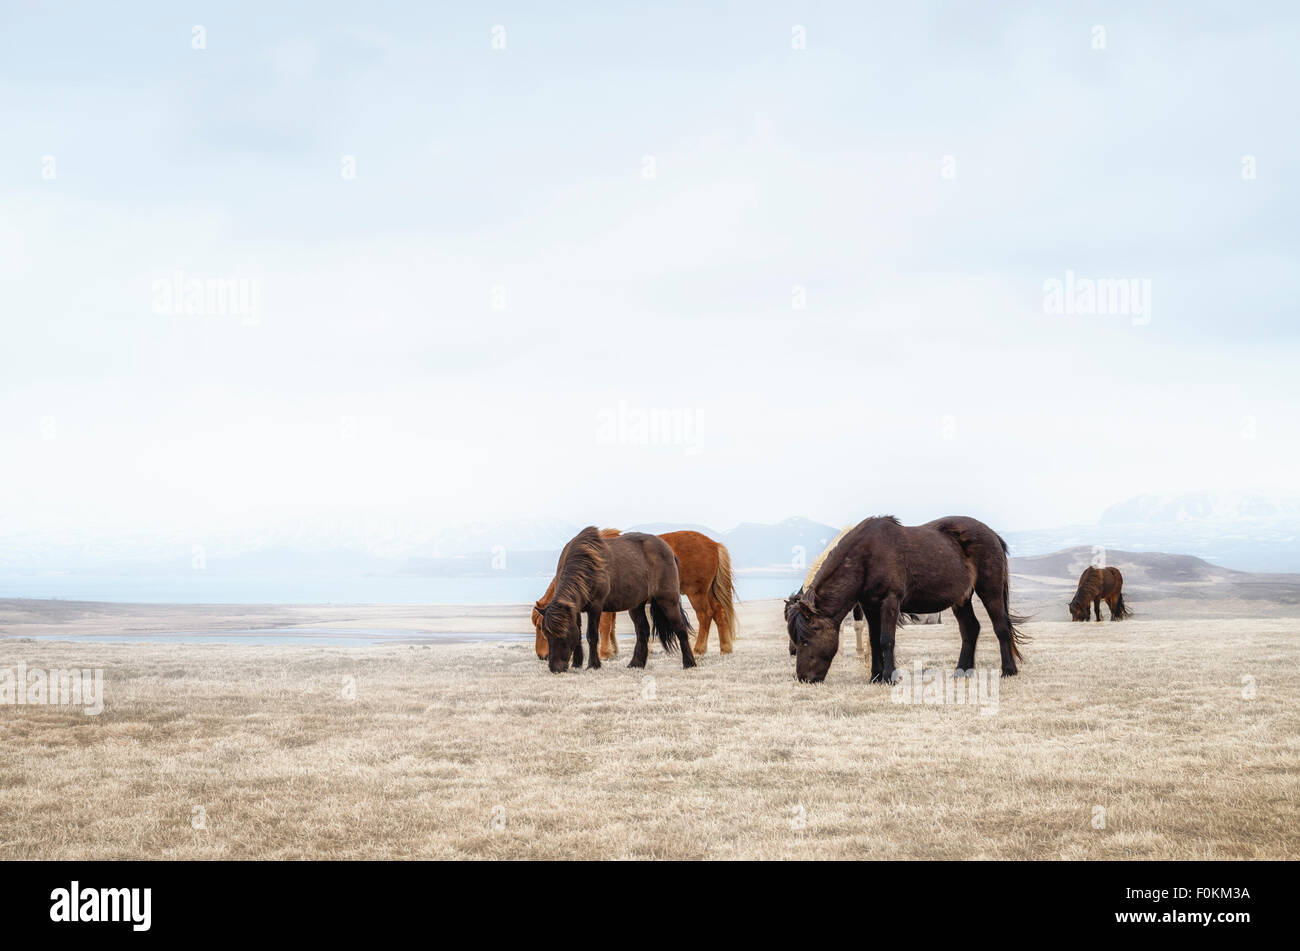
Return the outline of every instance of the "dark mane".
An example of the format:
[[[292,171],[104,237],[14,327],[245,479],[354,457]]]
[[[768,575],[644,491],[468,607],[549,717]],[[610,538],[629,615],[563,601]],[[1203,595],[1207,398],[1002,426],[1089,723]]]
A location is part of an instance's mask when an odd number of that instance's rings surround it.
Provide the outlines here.
[[[789,634],[796,644],[801,643],[810,636],[810,630],[802,610],[796,610],[792,612],[787,625]]]
[[[566,547],[555,581],[555,593],[550,603],[542,614],[543,628],[549,632],[555,632],[554,627],[559,618],[549,609],[558,604],[566,605],[581,610],[590,601],[594,582],[605,569],[605,545],[599,530],[593,526],[587,526]]]

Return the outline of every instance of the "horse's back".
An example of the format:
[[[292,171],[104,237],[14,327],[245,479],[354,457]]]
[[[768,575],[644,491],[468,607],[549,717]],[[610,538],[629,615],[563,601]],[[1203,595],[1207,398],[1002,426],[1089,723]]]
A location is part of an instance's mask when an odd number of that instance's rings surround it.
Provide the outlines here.
[[[646,554],[654,552],[661,554],[665,550],[671,551],[664,539],[656,535],[640,532],[623,532],[616,536],[606,539],[606,543],[613,549],[634,550]]]
[[[1123,580],[1122,575],[1118,569],[1114,567],[1107,567],[1101,571],[1102,579],[1102,590],[1107,595],[1114,594],[1118,594],[1122,589]]]
[[[678,559],[683,580],[688,576],[706,584],[712,579],[718,570],[720,544],[702,533],[691,530],[683,530],[667,533],[659,536],[668,546]]]
[[[626,532],[605,541],[611,552],[611,593],[617,605],[606,610],[627,610],[633,601],[638,604],[667,589],[678,590],[680,584],[677,556],[664,539],[656,535],[638,532]]]
[[[935,520],[918,527],[945,535],[953,539],[967,557],[973,559],[979,566],[990,566],[996,569],[1005,568],[1007,555],[1005,543],[999,535],[985,523],[968,516],[949,516]]]

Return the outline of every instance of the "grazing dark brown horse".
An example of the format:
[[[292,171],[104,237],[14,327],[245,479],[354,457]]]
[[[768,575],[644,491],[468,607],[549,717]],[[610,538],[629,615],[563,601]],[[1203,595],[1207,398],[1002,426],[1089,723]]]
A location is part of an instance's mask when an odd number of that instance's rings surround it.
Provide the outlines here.
[[[695,611],[699,626],[693,652],[696,657],[706,652],[710,625],[716,621],[720,653],[728,654],[733,651],[736,626],[734,605],[735,593],[729,553],[725,546],[698,532],[685,530],[659,534],[678,559],[679,577],[682,594],[687,597]],[[554,595],[555,579],[534,606],[532,618],[535,629],[535,650],[539,659],[547,659],[549,647],[541,626],[541,614]],[[599,658],[605,660],[618,655],[615,613],[601,613]],[[616,529],[601,529],[601,537],[612,538],[622,534]]]
[[[1081,575],[1076,593],[1069,607],[1073,621],[1088,621],[1090,616],[1090,609],[1095,612],[1095,621],[1102,621],[1100,606],[1103,600],[1107,603],[1112,621],[1122,620],[1132,615],[1125,605],[1122,593],[1123,577],[1117,568],[1089,566]]]
[[[892,682],[895,667],[895,632],[903,613],[935,613],[951,607],[963,637],[958,670],[973,670],[979,626],[971,599],[977,594],[987,610],[1000,644],[1002,672],[1006,677],[1017,674],[1016,661],[1023,659],[1018,647],[1028,639],[1015,626],[1027,620],[1009,611],[1009,574],[1006,543],[986,525],[970,517],[951,516],[914,527],[904,527],[892,516],[869,518],[840,536],[838,543],[829,551],[812,582],[787,610],[787,629],[796,649],[796,674],[802,682],[822,682],[838,649],[840,624],[856,603],[864,606],[871,645],[873,682]]]
[[[554,596],[542,612],[542,629],[548,639],[548,668],[556,674],[568,669],[571,656],[575,667],[582,666],[581,615],[587,616],[588,668],[599,668],[598,632],[601,612],[629,611],[636,631],[636,644],[629,667],[642,668],[646,664],[651,626],[644,611],[648,602],[655,634],[669,653],[679,644],[684,668],[695,666],[689,640],[691,629],[680,606],[680,585],[677,559],[663,538],[643,533],[627,533],[605,539],[594,526],[583,529],[564,547],[557,564]]]
[[[800,588],[785,600],[785,618],[788,626],[791,614],[802,595],[805,588],[810,586],[827,555],[833,550],[842,537],[856,526],[851,525],[844,527],[810,565]],[[863,635],[865,626],[865,608],[859,603],[853,606],[852,611],[856,642],[857,657],[863,660],[867,654]],[[928,624],[933,623],[942,623],[940,614],[922,615],[903,613],[899,620],[900,625],[908,622]],[[789,655],[794,656],[797,652],[797,646],[792,636],[789,641]]]

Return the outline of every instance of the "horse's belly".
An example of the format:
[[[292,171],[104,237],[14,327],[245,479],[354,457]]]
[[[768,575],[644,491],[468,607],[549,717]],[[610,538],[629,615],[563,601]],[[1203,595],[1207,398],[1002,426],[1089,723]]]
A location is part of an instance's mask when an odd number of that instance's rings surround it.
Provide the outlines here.
[[[621,600],[607,600],[600,607],[601,613],[618,613],[633,610],[646,602],[643,600],[635,603]]]
[[[604,598],[601,607],[602,612],[614,613],[632,610],[646,603],[650,596],[645,591],[638,588],[627,590],[611,590]]]
[[[960,597],[960,593],[953,594],[952,597],[946,597],[932,593],[910,596],[903,603],[901,609],[905,613],[928,614],[938,613],[953,606]]]

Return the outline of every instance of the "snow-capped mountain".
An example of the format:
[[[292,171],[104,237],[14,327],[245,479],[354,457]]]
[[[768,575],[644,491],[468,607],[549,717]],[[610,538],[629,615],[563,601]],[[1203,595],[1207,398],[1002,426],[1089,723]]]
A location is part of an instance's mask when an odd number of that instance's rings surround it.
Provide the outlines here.
[[[1142,495],[1108,507],[1097,524],[1004,533],[1014,556],[1041,555],[1080,545],[1150,552],[1171,552],[1196,556],[1214,564],[1249,572],[1300,572],[1300,499],[1271,497],[1255,494],[1207,493],[1173,495]]]
[[[1225,522],[1263,519],[1300,518],[1300,498],[1274,498],[1256,494],[1203,492],[1194,494],[1169,495],[1143,494],[1111,506],[1100,515],[1099,524],[1129,524],[1143,522],[1163,522],[1206,521]]]

